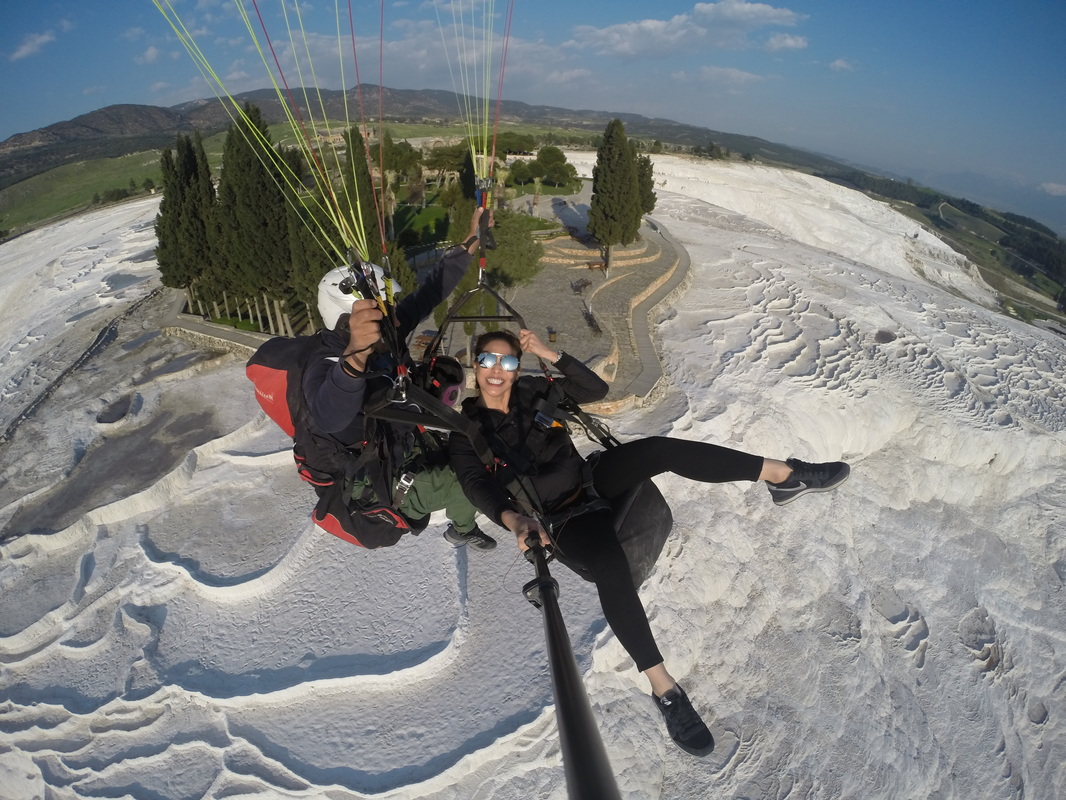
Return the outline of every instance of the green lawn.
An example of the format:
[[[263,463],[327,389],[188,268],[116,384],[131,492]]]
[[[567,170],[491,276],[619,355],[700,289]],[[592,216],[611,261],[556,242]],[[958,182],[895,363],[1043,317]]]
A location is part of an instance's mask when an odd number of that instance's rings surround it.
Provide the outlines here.
[[[28,179],[0,191],[0,228],[18,231],[55,217],[87,209],[91,206],[94,194],[102,194],[109,189],[129,188],[130,179],[136,184],[138,196],[145,193],[141,186],[148,177],[159,187],[162,181],[158,152],[149,151],[111,159],[101,159],[65,165]]]

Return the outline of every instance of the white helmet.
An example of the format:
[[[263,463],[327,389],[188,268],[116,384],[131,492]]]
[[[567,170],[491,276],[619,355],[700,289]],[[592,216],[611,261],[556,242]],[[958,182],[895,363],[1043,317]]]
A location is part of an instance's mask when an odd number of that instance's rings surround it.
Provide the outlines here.
[[[324,324],[331,328],[335,327],[340,315],[350,313],[353,301],[366,298],[355,287],[352,277],[352,268],[343,265],[328,272],[319,283],[317,300],[318,310]],[[381,296],[385,297],[387,293],[384,272],[381,266],[372,264],[376,287]],[[402,290],[401,286],[393,279],[392,284],[393,295],[398,295]],[[356,265],[355,270],[361,269]]]

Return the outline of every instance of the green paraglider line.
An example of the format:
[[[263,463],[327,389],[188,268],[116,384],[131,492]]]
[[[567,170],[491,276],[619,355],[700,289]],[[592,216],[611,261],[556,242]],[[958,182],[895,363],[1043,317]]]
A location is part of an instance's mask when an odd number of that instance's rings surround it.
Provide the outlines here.
[[[378,300],[387,316],[393,311],[392,283],[388,273],[384,219],[385,190],[383,100],[384,0],[381,4],[379,31],[379,158],[382,198],[372,191],[374,206],[380,229],[387,302],[378,290],[370,262],[357,185],[353,197],[346,187],[339,198],[321,154],[313,146],[309,124],[315,123],[305,81],[303,88],[308,120],[304,119],[268,31],[257,0],[250,0],[278,75],[272,71],[243,0],[233,1],[265,66],[303,155],[314,165],[315,183],[328,203],[311,198],[338,228],[346,251],[341,250],[314,213],[306,223],[325,253],[334,252],[361,284],[364,294]],[[538,576],[523,589],[531,603],[542,610],[569,798],[595,797],[611,800],[620,796],[569,641],[557,600],[558,585],[550,574],[539,542],[531,542],[530,556]],[[470,93],[464,90],[468,139],[479,188],[478,203],[482,209],[478,286],[464,294],[451,309],[427,353],[435,353],[447,324],[462,319],[513,321],[525,328],[523,318],[484,282],[488,216],[492,203],[493,179],[507,54],[515,0],[509,0],[501,56],[494,119],[489,123],[489,77],[493,0],[484,0],[486,15],[482,33],[486,48],[486,69],[482,100],[484,108],[475,137]],[[193,59],[234,123],[244,122],[245,135],[256,140],[254,149],[261,162],[288,185],[286,195],[295,207],[301,186],[296,176],[225,87],[173,7],[172,0],[153,0]],[[382,407],[365,409],[368,416],[436,427],[451,420],[449,429],[477,441],[479,436],[467,420],[433,396],[404,382],[404,386],[426,411],[415,415],[386,401]],[[457,318],[456,313],[476,292],[487,292],[495,296],[511,316]],[[360,120],[366,140],[366,114],[358,63],[353,10],[348,0],[349,32],[355,69]],[[298,3],[295,7],[325,128],[330,131]],[[303,76],[285,1],[281,4],[298,75]],[[604,426],[591,424],[605,446],[616,443]],[[391,325],[385,325],[393,336],[388,345],[397,353],[402,347]],[[338,55],[341,51],[340,5],[336,2]],[[482,440],[479,454],[491,462],[491,452]],[[534,506],[521,484],[512,489]],[[346,90],[344,104],[346,127],[351,128]],[[579,417],[588,432],[590,420]],[[452,0],[453,15],[461,1]],[[340,159],[334,147],[333,155],[339,168]],[[552,379],[546,365],[540,361],[545,374]],[[465,56],[465,39],[458,51]],[[344,57],[340,58],[343,81]]]

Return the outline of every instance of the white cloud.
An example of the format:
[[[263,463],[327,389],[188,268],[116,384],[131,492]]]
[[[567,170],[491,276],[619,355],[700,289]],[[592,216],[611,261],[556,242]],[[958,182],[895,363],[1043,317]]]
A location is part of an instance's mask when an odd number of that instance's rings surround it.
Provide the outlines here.
[[[58,23],[60,30],[65,33],[72,31],[76,26],[72,21],[65,19],[60,19]]]
[[[107,88],[103,85],[96,85],[92,86],[86,87],[82,90],[82,95],[93,95],[103,93]]]
[[[689,15],[679,15],[668,21],[650,20],[619,24],[600,29],[589,26],[580,26],[575,29],[575,44],[581,47],[590,47],[601,55],[633,56],[644,55],[648,56],[669,52],[694,49],[706,35],[705,29],[693,24]]]
[[[806,37],[790,35],[791,34],[775,34],[766,42],[765,49],[774,52],[784,50],[796,50],[805,49],[808,45],[808,41]]]
[[[127,40],[135,40],[141,38],[145,33],[145,29],[138,27],[126,29],[121,35],[121,37]]]
[[[151,84],[150,89],[153,93],[156,93],[164,91],[170,88],[171,84],[167,82],[163,81],[159,81]]]
[[[1038,187],[1043,191],[1052,196],[1066,196],[1066,185],[1054,183],[1043,183]]]
[[[723,90],[730,94],[735,94],[744,86],[764,81],[766,77],[734,68],[711,66],[704,66],[694,73],[683,71],[676,71],[670,75],[670,79],[676,83],[699,84],[706,88]]]
[[[768,25],[794,25],[806,19],[805,15],[782,8],[776,8],[768,4],[745,2],[745,0],[720,0],[720,2],[697,3],[694,8],[694,15],[717,25],[741,27],[752,29]]]
[[[841,58],[834,61],[829,65],[830,69],[840,72],[845,71],[854,71],[855,67],[853,63],[845,59]]]
[[[703,82],[720,86],[735,87],[760,82],[766,79],[761,76],[737,69],[712,66],[703,66],[698,73],[698,78]]]
[[[575,81],[579,81],[593,77],[593,73],[588,69],[575,68],[575,69],[556,71],[551,72],[544,76],[543,81],[550,84],[567,84]]]
[[[148,64],[155,63],[159,59],[161,52],[156,46],[152,45],[147,48],[143,54],[134,59],[137,64]]]
[[[8,58],[11,62],[35,55],[47,44],[55,41],[56,37],[52,31],[44,31],[46,32],[35,34],[29,34],[24,37],[22,42],[12,55]]]
[[[753,32],[769,26],[793,26],[807,18],[795,12],[761,3],[751,3],[740,0],[724,0],[716,3],[697,3],[691,13],[677,15],[667,20],[647,19],[600,28],[584,25],[575,29],[571,47],[591,48],[600,55],[653,56],[710,47],[724,49],[745,49],[753,46],[750,37]],[[798,49],[807,45],[804,37],[784,37],[775,49]]]

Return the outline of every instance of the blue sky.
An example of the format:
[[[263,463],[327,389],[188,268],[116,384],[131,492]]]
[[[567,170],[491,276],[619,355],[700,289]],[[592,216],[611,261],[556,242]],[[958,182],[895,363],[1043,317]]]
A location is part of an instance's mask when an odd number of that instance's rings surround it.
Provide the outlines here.
[[[1066,204],[1066,46],[1066,4],[1059,0],[830,0],[782,3],[603,0],[515,0],[504,93],[505,98],[565,107],[641,113],[799,146],[936,185],[931,176],[978,174]],[[0,140],[114,103],[172,104],[212,94],[151,0],[6,0],[0,43],[4,112],[0,117]],[[384,85],[400,88],[452,88],[433,1],[385,2]],[[229,0],[186,0],[173,4],[232,93],[268,85],[265,70]],[[338,59],[325,53],[336,40],[333,1],[315,0],[300,5],[314,51],[320,86],[339,87]],[[381,3],[353,0],[362,80],[376,83]],[[268,29],[276,42],[287,43],[277,0],[259,0]],[[446,24],[452,19],[444,0],[437,1]],[[504,16],[506,0],[495,0],[497,16]]]

